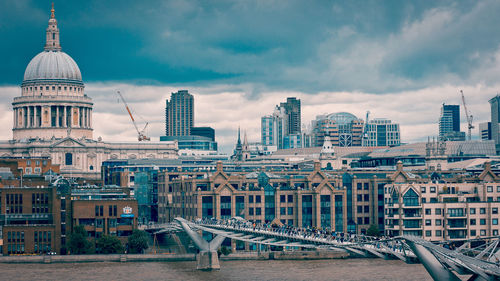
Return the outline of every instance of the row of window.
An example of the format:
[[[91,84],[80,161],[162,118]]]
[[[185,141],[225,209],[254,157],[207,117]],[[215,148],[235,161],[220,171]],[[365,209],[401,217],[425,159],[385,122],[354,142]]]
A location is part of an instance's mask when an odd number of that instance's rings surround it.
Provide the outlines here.
[[[448,216],[452,217],[461,216],[465,216],[467,212],[467,208],[449,208],[448,211]],[[436,215],[440,215],[442,214],[442,210],[441,208],[438,208],[434,209],[434,214]],[[432,209],[430,208],[426,208],[425,211],[425,215],[432,215]],[[473,215],[476,214],[476,208],[469,208],[469,214]],[[495,207],[491,209],[491,214],[498,214],[498,209],[499,208]],[[479,208],[479,214],[486,214],[486,208]]]
[[[440,237],[444,236],[443,235],[443,231],[441,230],[435,230],[435,236]],[[473,237],[477,236],[477,230],[470,230],[470,237]],[[479,235],[481,236],[485,236],[487,235],[487,231],[485,229],[481,229]],[[432,235],[432,231],[430,230],[426,230],[425,232],[425,236],[427,237],[431,237]],[[497,230],[493,230],[492,233],[493,236],[497,236],[499,233],[499,231]]]
[[[28,90],[26,87],[24,92],[39,91],[37,90],[43,91],[43,86],[38,86],[40,87],[34,86],[36,87],[29,87],[29,91]],[[69,88],[70,91],[79,92],[81,91],[81,88],[75,87],[69,87]],[[56,90],[56,86],[45,86],[45,90],[48,91],[51,89],[54,91]],[[68,86],[64,86],[63,88],[65,92],[66,91],[68,90]],[[62,91],[62,87],[60,86],[58,86],[58,91]]]
[[[117,216],[117,205],[109,205],[108,208],[108,216]],[[95,208],[95,216],[104,216],[104,206],[102,205],[96,205]]]

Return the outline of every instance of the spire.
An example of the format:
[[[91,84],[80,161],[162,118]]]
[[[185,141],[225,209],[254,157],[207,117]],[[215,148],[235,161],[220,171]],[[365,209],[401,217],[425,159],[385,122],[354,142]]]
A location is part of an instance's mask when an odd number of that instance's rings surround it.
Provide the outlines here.
[[[55,18],[55,13],[54,4],[52,3],[51,13],[50,17],[46,31],[46,44],[44,48],[45,51],[60,51],[61,49],[59,38],[59,30],[57,26],[57,21]]]
[[[246,146],[248,146],[247,135],[246,131],[245,129],[244,138],[243,145]]]
[[[51,15],[50,19],[51,17],[51,19],[55,19],[55,15],[54,2],[52,2]]]
[[[237,145],[241,145],[240,131],[240,127],[238,127],[238,136]]]

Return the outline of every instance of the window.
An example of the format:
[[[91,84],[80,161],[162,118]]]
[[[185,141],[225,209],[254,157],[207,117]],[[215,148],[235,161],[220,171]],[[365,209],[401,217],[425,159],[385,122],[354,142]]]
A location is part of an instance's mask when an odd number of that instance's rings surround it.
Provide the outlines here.
[[[432,236],[431,235],[431,230],[426,230],[425,232],[425,236],[428,237]]]
[[[362,202],[363,200],[363,198],[361,194],[358,194],[357,196],[357,200],[358,202]]]
[[[370,224],[370,218],[369,217],[365,217],[364,219],[364,223],[367,225]]]
[[[437,215],[441,215],[441,209],[440,208],[436,208],[435,210],[435,214]]]
[[[284,195],[280,195],[280,202],[286,202],[286,196]]]
[[[500,186],[497,186],[497,192],[500,192]]]
[[[291,203],[293,202],[293,195],[288,195],[288,202]]]
[[[248,209],[249,211],[249,215],[252,216],[254,215],[254,208],[250,208]]]
[[[476,236],[476,230],[470,230],[470,236],[473,236],[471,237]]]
[[[362,183],[357,183],[357,190],[362,190]]]
[[[481,236],[485,236],[486,234],[486,230],[480,230],[480,234]]]
[[[280,210],[280,215],[286,215],[286,207],[281,207]]]
[[[470,208],[469,211],[470,214],[476,214],[476,209],[474,208]]]
[[[69,165],[68,166],[72,165],[73,157],[72,158],[72,153],[66,153],[65,156],[65,165]]]
[[[427,187],[423,186],[421,188],[421,193],[426,193],[426,188]]]
[[[485,214],[486,213],[486,209],[484,208],[480,208],[480,214]]]
[[[427,215],[431,215],[431,210],[432,209],[428,208],[426,209],[425,210],[425,214]]]
[[[364,197],[364,201],[367,202],[369,201],[369,194],[365,194]]]
[[[487,192],[493,192],[493,186],[487,186]]]
[[[498,218],[493,218],[492,221],[493,226],[494,225],[498,225]]]
[[[260,207],[255,209],[255,214],[259,216],[260,214],[261,216],[261,208]]]
[[[476,225],[476,219],[470,219],[470,225]]]
[[[365,213],[369,213],[369,206],[364,206],[364,211]]]
[[[361,217],[358,217],[357,220],[357,224],[360,225],[364,222],[363,221]]]
[[[293,207],[288,207],[288,215],[293,215]]]
[[[430,187],[430,193],[436,193],[436,187]]]
[[[498,236],[498,230],[493,230],[493,233],[491,233],[495,236]]]
[[[436,219],[435,221],[435,225],[438,226],[442,225],[442,220],[440,219]]]
[[[492,214],[498,214],[498,208],[492,208]]]
[[[436,229],[435,234],[437,237],[441,237],[442,235],[442,231],[441,230],[437,230]]]
[[[480,225],[486,225],[486,219],[480,219]]]
[[[260,195],[256,195],[255,197],[256,201],[255,199],[256,203],[261,203],[261,196]]]
[[[357,213],[363,213],[363,207],[361,206],[357,206]]]
[[[425,225],[427,226],[431,226],[432,224],[431,220],[430,219],[426,219],[425,221]]]

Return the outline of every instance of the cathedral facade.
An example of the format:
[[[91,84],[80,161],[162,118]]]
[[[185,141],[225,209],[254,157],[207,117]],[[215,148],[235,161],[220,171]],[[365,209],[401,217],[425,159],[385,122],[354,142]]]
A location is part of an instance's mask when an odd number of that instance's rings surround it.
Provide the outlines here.
[[[69,55],[62,51],[59,38],[59,31],[53,6],[46,31],[46,43],[43,51],[34,57],[27,66],[21,86],[21,95],[12,101],[13,117],[13,139],[0,142],[0,157],[50,157],[53,164],[60,164],[63,175],[91,178],[99,178],[101,162],[110,159],[159,158],[177,158],[177,142],[105,142],[100,139],[94,140],[93,136],[92,119],[93,102],[91,98],[85,94],[85,87],[79,67]]]

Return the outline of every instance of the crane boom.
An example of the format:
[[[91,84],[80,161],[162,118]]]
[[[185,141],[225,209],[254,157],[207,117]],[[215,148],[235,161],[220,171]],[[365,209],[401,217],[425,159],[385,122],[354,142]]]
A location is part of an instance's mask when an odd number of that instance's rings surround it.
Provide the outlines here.
[[[134,118],[128,105],[124,98],[120,92],[121,91],[117,91],[117,93],[125,106],[126,109],[138,134],[138,140],[141,141],[150,140],[150,138],[145,135],[144,132],[148,124],[149,123],[147,123],[142,131],[139,131],[139,130],[136,123]]]
[[[474,127],[472,123],[473,121],[473,116],[469,114],[469,112],[466,105],[464,94],[462,90],[460,90],[465,113],[467,121],[468,129],[468,140],[471,140],[471,131]]]

